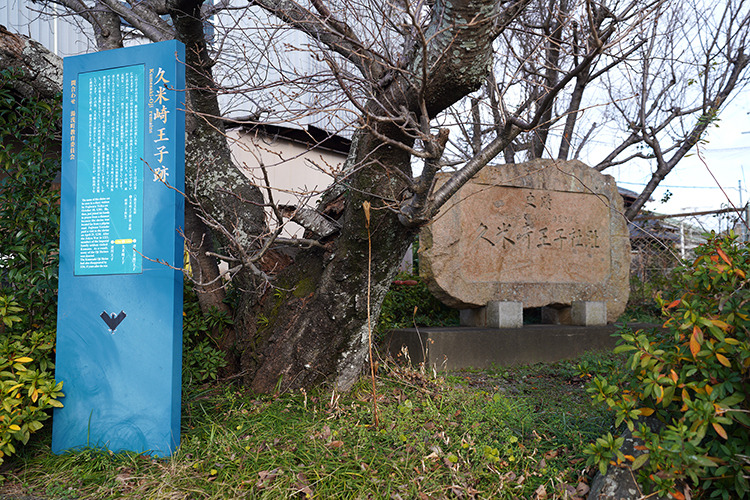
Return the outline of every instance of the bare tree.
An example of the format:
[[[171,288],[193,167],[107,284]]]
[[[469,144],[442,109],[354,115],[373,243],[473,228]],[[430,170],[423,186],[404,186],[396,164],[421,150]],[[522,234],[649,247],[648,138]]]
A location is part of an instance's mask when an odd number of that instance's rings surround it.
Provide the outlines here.
[[[505,150],[505,162],[544,157],[568,158],[580,117],[585,110],[584,92],[604,75],[627,60],[642,43],[634,36],[644,25],[657,20],[659,2],[619,2],[612,5],[568,0],[553,0],[536,4],[534,9],[527,9],[519,18],[515,31],[504,33],[495,44],[495,63],[480,96],[473,98],[472,107],[481,102],[479,115],[485,121],[477,130],[490,137],[501,135],[504,126],[510,121],[524,129]],[[564,122],[562,134],[555,136],[550,133]],[[474,135],[465,141],[474,144],[478,141]],[[553,152],[554,145],[559,149],[557,155]]]
[[[223,303],[216,257],[228,261],[241,299],[233,308],[235,327],[221,341],[234,370],[256,391],[302,387],[329,380],[346,390],[357,380],[367,353],[368,314],[376,317],[402,255],[422,225],[427,223],[462,185],[502,151],[512,161],[522,140],[533,156],[548,148],[551,126],[562,118],[580,114],[582,89],[636,51],[621,44],[654,18],[661,4],[633,1],[614,9],[588,1],[561,0],[559,4],[535,3],[531,0],[375,1],[255,0],[245,3],[226,1],[210,5],[198,0],[53,0],[90,24],[101,50],[121,46],[129,37],[138,36],[154,41],[177,38],[187,45],[187,132],[186,163],[188,202],[186,233],[203,285],[204,306]],[[351,149],[337,183],[325,193],[317,210],[276,205],[262,164],[259,182],[252,182],[232,163],[220,102],[228,109],[246,108],[245,122],[282,121],[322,112],[309,103],[320,102],[336,115],[328,123],[353,128]],[[435,174],[446,166],[446,149],[457,150],[449,140],[462,124],[473,141],[449,180],[436,190]],[[279,228],[290,215],[301,221],[323,215],[334,222],[329,230],[310,231],[306,238],[290,242],[281,238]],[[302,247],[284,269],[267,265],[278,245],[291,243]],[[321,64],[307,72],[289,63],[289,54],[310,50]],[[467,101],[473,123],[454,119],[469,94],[476,99]],[[290,29],[307,35],[306,44],[292,46],[285,37]],[[205,23],[212,16],[216,34],[207,42]],[[571,96],[563,112],[557,104],[561,96]],[[365,220],[364,203],[370,203],[370,221]],[[368,247],[372,244],[371,268],[368,275]]]
[[[635,217],[661,181],[700,140],[711,123],[716,120],[723,106],[747,84],[749,7],[741,0],[710,4],[701,1],[683,2],[660,1],[649,3],[576,3],[565,0],[548,2],[548,7],[525,11],[519,20],[524,32],[508,39],[508,31],[499,39],[507,44],[496,48],[495,70],[483,88],[481,98],[473,97],[471,108],[481,110],[480,124],[471,131],[464,130],[464,140],[455,142],[462,162],[476,150],[477,139],[475,130],[479,130],[485,142],[499,133],[504,123],[525,107],[526,132],[520,134],[505,151],[506,164],[525,158],[552,157],[563,159],[583,155],[601,172],[612,166],[644,161],[652,163],[652,178],[626,213],[628,219]],[[586,48],[603,44],[606,48],[587,60],[583,59]],[[504,96],[510,96],[522,105],[515,107]],[[466,117],[470,102],[464,102],[462,115]],[[571,75],[570,68],[581,64],[583,68]],[[596,135],[597,143],[586,143]],[[566,86],[563,91],[555,91],[561,84]]]
[[[651,179],[625,215],[630,219],[634,218],[659,184],[704,136],[708,127],[718,119],[720,112],[731,97],[748,84],[750,10],[745,2],[731,0],[726,2],[711,4],[684,2],[671,9],[663,9],[659,24],[644,27],[641,37],[644,41],[630,65],[628,74],[623,74],[619,82],[612,81],[613,75],[607,75],[607,88],[613,104],[612,112],[621,125],[620,143],[595,166],[599,171],[637,159],[649,160],[653,166]]]

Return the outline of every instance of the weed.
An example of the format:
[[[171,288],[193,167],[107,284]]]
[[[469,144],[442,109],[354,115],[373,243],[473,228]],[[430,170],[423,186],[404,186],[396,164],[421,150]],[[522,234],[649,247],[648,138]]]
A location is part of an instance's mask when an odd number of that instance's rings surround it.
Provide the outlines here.
[[[373,414],[371,382],[363,380],[348,394],[320,390],[257,398],[230,386],[204,386],[184,393],[182,445],[170,459],[162,460],[131,453],[111,454],[105,450],[85,450],[54,457],[48,450],[49,434],[26,447],[8,462],[0,494],[9,489],[54,497],[121,498],[282,498],[293,496],[323,498],[418,498],[423,497],[528,498],[541,488],[548,492],[547,498],[564,497],[563,488],[572,489],[581,481],[584,457],[581,444],[612,428],[605,409],[592,406],[577,381],[570,381],[577,362],[506,369],[497,373],[452,374],[451,381],[382,365],[376,381],[380,427],[372,428]],[[467,377],[487,376],[488,382],[478,387],[469,385]],[[589,366],[599,366],[595,356],[588,357]]]
[[[226,365],[226,361],[216,341],[217,336],[221,334],[221,330],[233,322],[225,312],[212,308],[208,315],[204,315],[201,311],[195,291],[186,285],[184,291],[183,322],[183,384],[187,385],[207,382],[216,380],[220,369]]]

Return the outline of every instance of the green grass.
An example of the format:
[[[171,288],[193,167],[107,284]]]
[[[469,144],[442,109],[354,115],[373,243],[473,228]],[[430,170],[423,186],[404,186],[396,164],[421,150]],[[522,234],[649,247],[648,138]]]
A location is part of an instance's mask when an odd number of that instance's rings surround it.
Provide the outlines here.
[[[170,459],[158,460],[131,453],[112,454],[102,450],[88,450],[56,456],[49,452],[49,431],[34,440],[0,468],[0,494],[31,495],[52,498],[306,498],[534,498],[543,489],[548,498],[564,498],[563,490],[573,488],[586,478],[583,446],[611,428],[612,420],[603,408],[595,406],[585,393],[576,364],[606,368],[612,357],[599,355],[586,360],[480,372],[457,372],[443,378],[428,378],[413,369],[381,368],[378,380],[378,406],[381,425],[375,429],[370,389],[365,380],[348,395],[324,390],[256,398],[233,386],[206,386],[184,393],[181,447]]]

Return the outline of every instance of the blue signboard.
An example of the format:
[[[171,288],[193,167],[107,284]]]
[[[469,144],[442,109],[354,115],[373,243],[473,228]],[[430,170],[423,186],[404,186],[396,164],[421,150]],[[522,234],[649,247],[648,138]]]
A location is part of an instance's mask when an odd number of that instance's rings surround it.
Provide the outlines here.
[[[55,453],[86,447],[102,447],[114,451],[126,450],[168,456],[179,446],[182,324],[182,278],[183,240],[180,234],[184,212],[184,46],[178,41],[171,41],[72,57],[64,59],[63,146],[56,378],[64,383],[63,407],[54,411],[52,448]]]

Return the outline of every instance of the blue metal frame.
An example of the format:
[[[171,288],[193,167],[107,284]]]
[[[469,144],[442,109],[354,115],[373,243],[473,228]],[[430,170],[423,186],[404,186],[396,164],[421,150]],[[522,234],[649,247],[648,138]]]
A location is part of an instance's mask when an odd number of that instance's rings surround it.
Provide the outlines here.
[[[169,41],[72,57],[64,59],[63,148],[56,379],[64,382],[64,407],[54,411],[52,448],[55,453],[89,446],[169,456],[180,443],[182,317],[182,272],[184,241],[178,230],[183,227],[184,207],[184,46],[178,41]],[[123,80],[141,75],[134,95],[110,92],[112,87],[100,84],[112,75]],[[98,256],[93,265],[82,266],[81,248],[98,249],[107,243],[111,259]],[[140,108],[138,124],[124,110],[135,100]],[[88,107],[92,100],[107,101],[104,114]],[[100,239],[93,247],[85,241],[93,228]],[[121,164],[136,156],[136,170]],[[122,173],[131,177],[129,187],[123,188]],[[96,219],[81,223],[84,213]],[[98,197],[105,201],[90,201]]]

